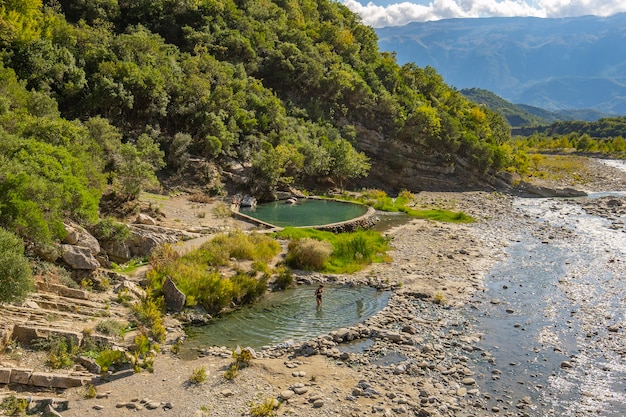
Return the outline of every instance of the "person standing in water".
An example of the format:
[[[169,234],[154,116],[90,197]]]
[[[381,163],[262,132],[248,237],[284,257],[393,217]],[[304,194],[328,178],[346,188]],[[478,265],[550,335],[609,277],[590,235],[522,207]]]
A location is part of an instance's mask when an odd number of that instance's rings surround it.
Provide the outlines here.
[[[318,309],[320,306],[321,308],[322,300],[322,295],[324,286],[321,283],[317,289],[316,288],[315,295]]]

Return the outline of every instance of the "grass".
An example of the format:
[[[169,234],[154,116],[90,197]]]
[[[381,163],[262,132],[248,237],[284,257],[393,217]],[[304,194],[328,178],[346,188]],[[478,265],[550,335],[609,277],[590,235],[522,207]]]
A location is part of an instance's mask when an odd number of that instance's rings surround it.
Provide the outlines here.
[[[206,370],[207,369],[203,366],[200,367],[193,370],[191,375],[189,378],[189,383],[194,384],[198,385],[206,381],[207,375]]]
[[[360,270],[367,264],[385,262],[390,260],[386,253],[389,248],[389,241],[378,232],[369,230],[361,230],[349,233],[334,233],[312,229],[288,227],[277,233],[278,237],[295,241],[306,241],[314,240],[328,244],[332,247],[332,251],[325,262],[321,266],[316,258],[314,262],[306,259],[311,256],[310,252],[298,250],[299,246],[291,245],[293,250],[287,255],[287,263],[296,267],[308,266],[312,269],[332,273],[352,273]]]
[[[261,403],[257,404],[253,404],[250,410],[250,415],[254,417],[272,417],[276,415],[275,409],[280,405],[274,398],[267,398]]]
[[[538,155],[541,157],[533,158],[534,163],[529,173],[529,176],[547,180],[563,182],[568,181],[574,184],[584,184],[589,176],[589,173],[586,168],[580,157],[573,155]]]
[[[138,268],[149,263],[147,259],[133,259],[128,262],[124,264],[120,264],[112,263],[112,268],[115,272],[123,274],[130,274],[134,272]]]
[[[279,242],[269,236],[260,234],[248,234],[238,231],[219,235],[196,250],[180,257],[166,247],[154,253],[151,259],[153,269],[146,274],[151,288],[156,295],[161,292],[165,278],[170,277],[186,296],[186,304],[189,308],[200,304],[208,313],[215,314],[231,306],[251,303],[267,290],[267,282],[269,267],[267,263],[275,257],[281,250]],[[219,268],[231,266],[233,260],[253,261],[253,268],[248,272],[235,271],[234,275],[226,276],[221,273]]]
[[[403,212],[412,217],[426,219],[443,222],[458,223],[470,223],[476,220],[463,212],[457,212],[445,209],[417,209],[411,206],[415,199],[415,195],[405,190],[399,193],[397,197],[393,198],[387,195],[384,191],[373,189],[371,190],[366,190],[356,196],[352,195],[344,195],[340,198],[352,201],[356,201],[370,206],[380,211],[393,212]]]

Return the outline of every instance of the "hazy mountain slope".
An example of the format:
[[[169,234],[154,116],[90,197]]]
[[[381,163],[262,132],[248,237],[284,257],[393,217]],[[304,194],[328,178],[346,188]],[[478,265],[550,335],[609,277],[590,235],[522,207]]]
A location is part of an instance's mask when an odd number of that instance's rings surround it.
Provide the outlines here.
[[[409,24],[403,27],[390,27],[377,29],[381,50],[396,51],[399,63],[413,62],[420,66],[433,66],[443,77],[446,82],[458,88],[478,87],[492,91],[511,102],[522,103],[551,110],[578,108],[592,108],[609,113],[626,114],[626,65],[626,13],[604,18],[591,16],[557,19],[518,18],[454,19]]]
[[[490,91],[478,88],[460,89],[461,94],[472,101],[486,106],[506,118],[509,124],[513,127],[533,126],[546,125],[554,122],[576,120],[590,122],[596,121],[602,118],[608,118],[614,115],[591,109],[565,110],[553,111],[523,104],[514,104],[505,100],[494,93]]]

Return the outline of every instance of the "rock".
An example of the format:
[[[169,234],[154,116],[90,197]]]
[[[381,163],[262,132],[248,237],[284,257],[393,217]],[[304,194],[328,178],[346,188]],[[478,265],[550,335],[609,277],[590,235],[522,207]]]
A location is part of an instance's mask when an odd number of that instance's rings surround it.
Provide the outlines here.
[[[461,387],[457,389],[456,394],[457,396],[461,396],[461,397],[466,395],[467,393],[467,389],[463,387]]]
[[[417,334],[417,330],[414,327],[410,325],[407,325],[402,328],[402,332],[404,332],[413,335]]]
[[[463,378],[461,382],[462,382],[463,385],[472,385],[476,384],[476,383],[475,379],[470,377],[465,377],[467,378]]]
[[[234,395],[234,393],[233,391],[228,389],[225,389],[221,391],[221,395],[225,397],[230,397]]]
[[[84,228],[76,223],[68,221],[64,225],[67,233],[64,242],[71,245],[88,248],[90,252],[94,256],[101,252],[101,248],[97,239]]]
[[[160,407],[160,403],[155,401],[150,401],[145,404],[146,409],[152,410],[156,409]]]
[[[279,397],[283,400],[287,400],[294,396],[295,394],[295,392],[291,390],[284,390],[280,392]]]
[[[291,389],[298,395],[302,395],[309,391],[307,387],[295,387]]]
[[[568,369],[573,368],[573,366],[571,362],[567,361],[563,361],[562,363],[561,361],[560,367],[564,369]]]
[[[186,300],[186,296],[183,292],[178,289],[176,285],[170,277],[167,277],[163,285],[162,289],[164,296],[167,309],[171,311],[178,312],[183,310],[185,306]]]
[[[317,399],[317,400],[313,402],[313,408],[320,408],[324,406],[324,401],[321,399]]]
[[[89,248],[63,244],[60,247],[63,260],[74,269],[81,270],[94,270],[100,267],[100,264],[91,252]]]
[[[148,225],[157,225],[157,221],[155,219],[148,215],[144,213],[139,213],[135,219],[135,223],[139,224]]]
[[[62,415],[54,409],[52,405],[50,404],[48,404],[45,408],[43,413],[42,416],[45,417],[62,417]]]

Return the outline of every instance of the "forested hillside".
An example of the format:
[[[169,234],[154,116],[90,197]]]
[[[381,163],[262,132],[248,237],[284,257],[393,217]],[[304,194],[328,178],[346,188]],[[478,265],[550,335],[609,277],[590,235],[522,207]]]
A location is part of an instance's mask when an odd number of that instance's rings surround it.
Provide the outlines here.
[[[191,178],[208,192],[222,192],[228,168],[244,166],[241,187],[260,196],[270,196],[275,190],[291,186],[343,188],[368,175],[396,189],[418,183],[420,168],[426,175],[433,166],[459,184],[472,176],[512,166],[516,161],[507,142],[511,137],[505,120],[496,113],[472,103],[446,84],[433,68],[397,64],[393,53],[378,51],[375,30],[360,23],[358,17],[338,2],[323,0],[50,0],[3,0],[0,9],[0,225],[30,241],[52,242],[64,233],[61,221],[68,216],[84,223],[96,221],[102,195],[112,195],[121,200],[134,199],[143,188],[157,188],[173,178]]]

